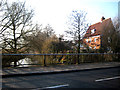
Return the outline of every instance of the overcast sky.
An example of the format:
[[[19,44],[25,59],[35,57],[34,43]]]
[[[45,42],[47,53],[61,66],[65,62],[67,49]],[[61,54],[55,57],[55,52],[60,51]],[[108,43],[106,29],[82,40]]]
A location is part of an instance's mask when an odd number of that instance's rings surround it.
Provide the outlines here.
[[[21,1],[26,1],[27,6],[32,7],[30,8],[34,9],[35,16],[34,17],[34,23],[43,24],[43,26],[48,25],[46,24],[50,24],[53,28],[55,31],[57,35],[62,34],[63,34],[66,29],[67,29],[66,23],[68,19],[68,17],[72,11],[73,10],[82,10],[86,11],[88,16],[87,15],[88,22],[90,22],[92,24],[99,22],[102,16],[104,16],[106,18],[112,18],[112,19],[118,15],[118,1],[120,0],[18,0]],[[17,0],[9,0],[10,2],[15,1],[19,1]]]

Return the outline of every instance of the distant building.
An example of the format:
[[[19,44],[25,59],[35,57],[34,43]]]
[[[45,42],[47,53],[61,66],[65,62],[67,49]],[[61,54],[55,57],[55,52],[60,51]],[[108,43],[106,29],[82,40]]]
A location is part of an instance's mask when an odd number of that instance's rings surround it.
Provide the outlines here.
[[[111,28],[115,28],[114,27],[112,23],[111,18],[105,19],[103,16],[101,19],[101,22],[96,23],[92,25],[90,25],[84,37],[83,38],[83,43],[89,47],[89,48],[94,49],[100,49],[102,42],[101,44],[102,40],[101,38],[104,30],[111,30]]]

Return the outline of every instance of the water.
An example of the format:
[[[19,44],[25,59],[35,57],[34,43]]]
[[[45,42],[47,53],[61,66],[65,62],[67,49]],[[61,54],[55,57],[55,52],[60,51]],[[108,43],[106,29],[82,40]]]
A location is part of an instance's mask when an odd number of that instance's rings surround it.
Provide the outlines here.
[[[29,67],[34,65],[30,65],[33,63],[30,58],[26,58],[19,60],[17,63],[17,65],[20,65],[17,67]],[[11,65],[14,65],[14,62],[12,62]]]

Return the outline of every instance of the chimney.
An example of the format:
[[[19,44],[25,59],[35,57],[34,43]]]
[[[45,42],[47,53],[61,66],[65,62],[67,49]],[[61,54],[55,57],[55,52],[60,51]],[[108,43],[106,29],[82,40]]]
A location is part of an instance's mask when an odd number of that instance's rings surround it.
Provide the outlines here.
[[[102,16],[101,21],[105,20],[104,16]]]

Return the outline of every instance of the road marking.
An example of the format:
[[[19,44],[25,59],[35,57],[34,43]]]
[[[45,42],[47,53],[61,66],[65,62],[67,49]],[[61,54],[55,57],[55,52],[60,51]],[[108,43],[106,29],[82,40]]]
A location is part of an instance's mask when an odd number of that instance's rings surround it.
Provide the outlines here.
[[[66,85],[60,85],[47,87],[41,88],[32,89],[32,90],[36,90],[47,89],[51,89],[55,88],[66,87],[70,85],[68,84],[64,84]]]
[[[48,87],[44,87],[47,88],[57,88],[69,86],[69,84],[64,84],[66,85],[60,85]]]
[[[107,81],[108,80],[116,79],[120,78],[120,76],[115,76],[117,77],[113,77],[101,79],[95,80],[95,82]]]

